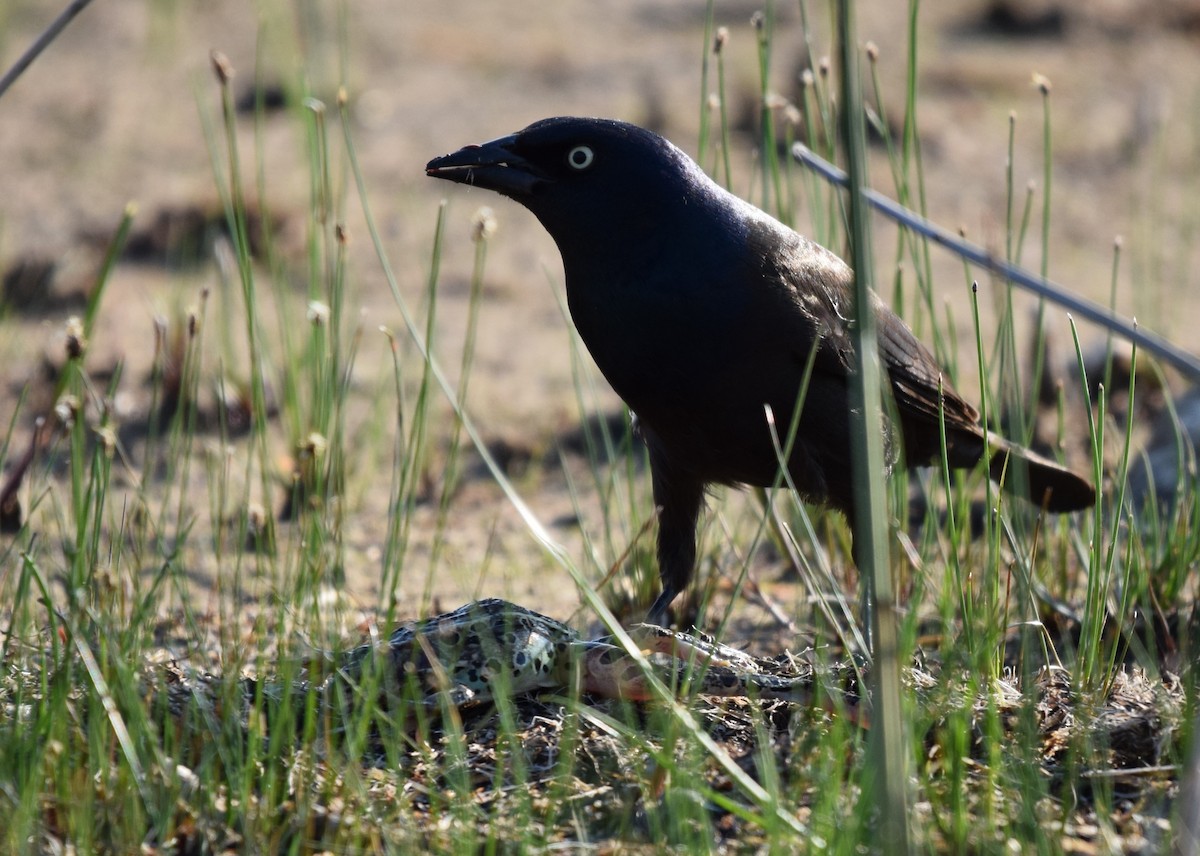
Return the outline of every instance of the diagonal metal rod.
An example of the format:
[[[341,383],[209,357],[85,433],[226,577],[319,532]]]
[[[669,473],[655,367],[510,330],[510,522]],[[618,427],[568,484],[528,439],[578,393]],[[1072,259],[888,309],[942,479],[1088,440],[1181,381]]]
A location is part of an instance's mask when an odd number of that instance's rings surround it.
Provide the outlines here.
[[[74,17],[88,5],[92,0],[73,0],[47,28],[0,79],[0,97],[4,94],[7,90],[47,46],[52,42]]]
[[[884,215],[943,246],[965,259],[1011,281],[1017,285],[1040,296],[1087,320],[1102,326],[1173,366],[1192,381],[1200,381],[1200,357],[1174,345],[1162,337],[1112,312],[1109,308],[1069,292],[1062,286],[1031,273],[998,257],[933,223],[916,213],[872,189],[863,189],[864,198]],[[792,148],[793,158],[822,176],[826,181],[842,187],[847,185],[846,173],[797,142]]]

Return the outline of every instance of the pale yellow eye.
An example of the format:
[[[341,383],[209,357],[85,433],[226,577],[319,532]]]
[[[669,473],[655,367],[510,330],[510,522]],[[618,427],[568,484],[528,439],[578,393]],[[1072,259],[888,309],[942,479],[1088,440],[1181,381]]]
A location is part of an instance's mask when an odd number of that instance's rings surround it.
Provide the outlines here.
[[[590,167],[594,160],[594,152],[590,147],[581,145],[573,148],[569,151],[566,158],[567,162],[573,169],[581,171]]]

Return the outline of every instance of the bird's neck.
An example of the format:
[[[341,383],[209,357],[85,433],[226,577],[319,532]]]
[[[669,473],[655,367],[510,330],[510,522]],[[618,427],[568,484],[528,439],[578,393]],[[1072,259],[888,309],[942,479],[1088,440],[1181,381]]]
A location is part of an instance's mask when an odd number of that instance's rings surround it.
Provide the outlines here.
[[[569,294],[574,291],[579,299],[612,300],[627,290],[642,297],[691,289],[694,271],[704,272],[737,255],[739,245],[744,244],[746,225],[731,215],[737,212],[716,206],[707,194],[692,192],[614,211],[596,211],[588,227],[551,231],[562,255]]]
[[[682,342],[714,342],[728,323],[735,323],[744,297],[739,286],[745,278],[736,267],[744,257],[744,224],[716,221],[711,211],[700,210],[694,199],[669,211],[645,209],[626,218],[617,235],[596,229],[583,241],[560,240],[569,309],[577,329],[602,372],[620,396],[636,410],[643,411],[650,405],[643,395],[648,373],[660,374],[679,363],[675,352]],[[653,391],[661,385],[649,384]]]

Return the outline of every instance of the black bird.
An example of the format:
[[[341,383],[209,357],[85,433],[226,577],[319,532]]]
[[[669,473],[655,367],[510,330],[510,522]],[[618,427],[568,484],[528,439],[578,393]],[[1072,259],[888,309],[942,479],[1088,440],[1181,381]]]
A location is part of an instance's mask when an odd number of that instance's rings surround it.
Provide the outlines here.
[[[689,583],[695,559],[695,529],[708,483],[772,486],[780,469],[764,408],[769,405],[783,435],[791,421],[808,362],[814,363],[786,468],[803,498],[833,506],[855,521],[851,471],[849,382],[857,364],[849,331],[853,300],[852,271],[841,259],[716,184],[684,152],[653,132],[615,120],[562,117],[541,120],[514,134],[430,160],[426,175],[500,192],[531,210],[555,240],[563,258],[568,303],[574,323],[602,373],[633,412],[649,453],[654,499],[660,510],[657,552],[663,591],[649,612],[649,620],[660,624],[670,603]],[[948,461],[952,467],[972,468],[990,446],[989,474],[998,481],[1011,457],[1023,460],[1029,499],[1052,512],[1076,511],[1095,503],[1094,486],[1058,464],[981,428],[977,411],[950,387],[933,357],[901,319],[873,295],[881,354],[898,426],[885,414],[883,426],[890,468],[901,447],[908,465],[926,465],[940,459],[939,417],[944,412]]]

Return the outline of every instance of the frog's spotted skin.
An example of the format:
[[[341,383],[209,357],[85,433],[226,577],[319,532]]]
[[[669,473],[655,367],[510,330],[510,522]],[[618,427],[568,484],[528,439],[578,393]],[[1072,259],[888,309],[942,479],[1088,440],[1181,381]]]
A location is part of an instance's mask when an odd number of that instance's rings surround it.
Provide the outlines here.
[[[352,678],[361,672],[363,662],[372,654],[388,658],[383,674],[391,690],[401,690],[414,679],[420,695],[426,703],[436,703],[439,693],[444,690],[456,707],[490,698],[502,687],[514,695],[569,685],[571,662],[569,649],[579,641],[576,632],[559,622],[503,600],[489,599],[470,603],[451,612],[406,624],[395,630],[384,645],[362,645],[349,654],[341,672]]]
[[[653,697],[644,673],[622,648],[607,639],[586,641],[565,624],[501,599],[486,599],[445,614],[404,625],[393,633],[386,644],[361,646],[347,656],[340,675],[355,682],[368,656],[387,657],[382,674],[388,691],[401,691],[415,681],[419,697],[427,704],[437,704],[441,693],[456,707],[491,699],[498,693],[527,694],[546,689],[568,689],[577,677],[585,691],[596,695],[640,701]],[[657,675],[669,686],[689,685],[699,693],[723,696],[760,696],[805,702],[811,699],[811,678],[767,673],[757,660],[741,651],[700,638],[649,625],[638,625],[629,632],[646,652]]]

